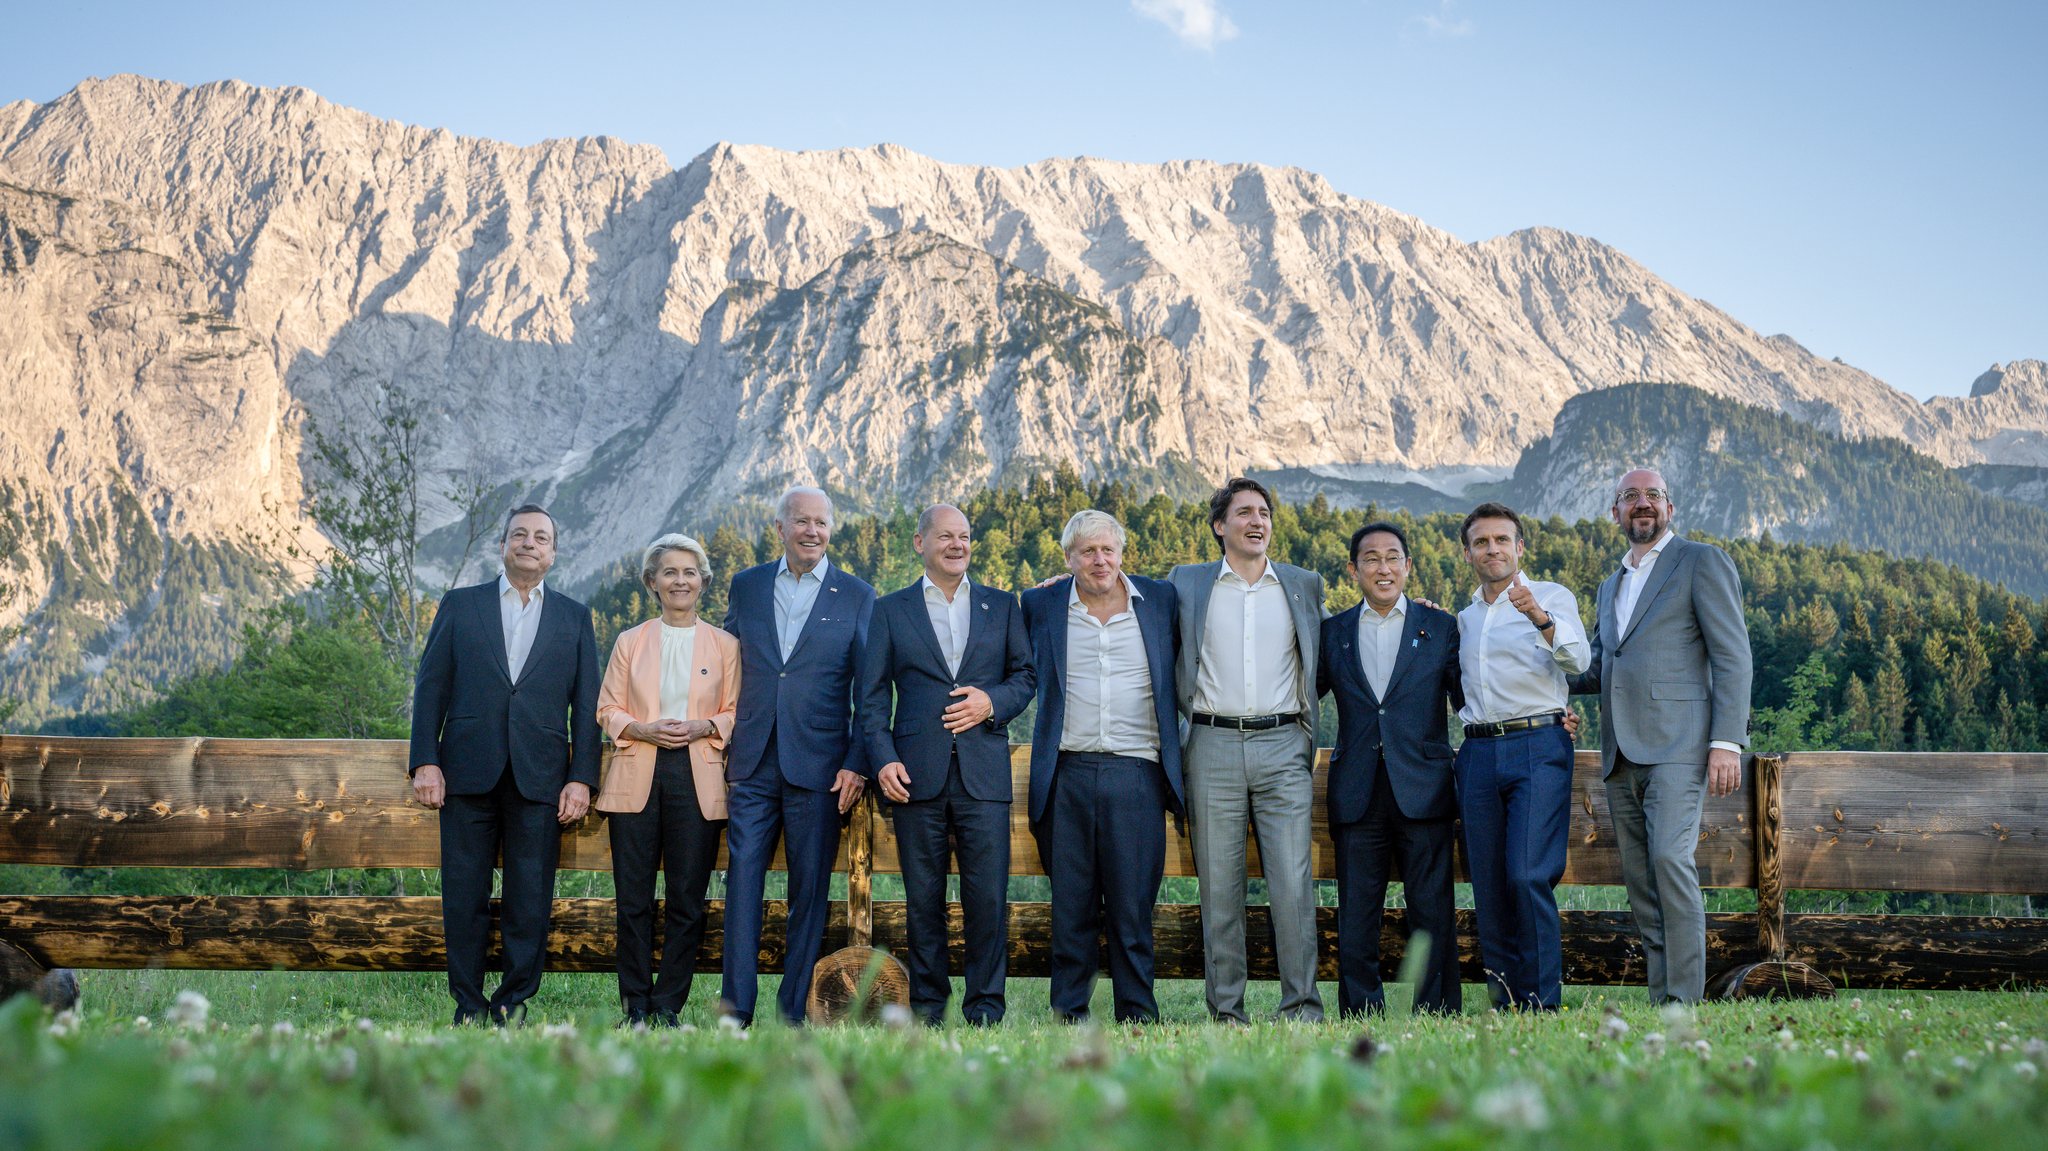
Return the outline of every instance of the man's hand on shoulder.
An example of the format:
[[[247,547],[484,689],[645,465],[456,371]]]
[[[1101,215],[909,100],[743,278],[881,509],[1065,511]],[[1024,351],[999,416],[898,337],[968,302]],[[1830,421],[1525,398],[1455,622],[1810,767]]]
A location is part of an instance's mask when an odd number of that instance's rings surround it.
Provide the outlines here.
[[[415,800],[427,808],[438,809],[444,806],[446,795],[444,776],[438,766],[433,764],[424,764],[416,768],[412,776],[412,788]]]

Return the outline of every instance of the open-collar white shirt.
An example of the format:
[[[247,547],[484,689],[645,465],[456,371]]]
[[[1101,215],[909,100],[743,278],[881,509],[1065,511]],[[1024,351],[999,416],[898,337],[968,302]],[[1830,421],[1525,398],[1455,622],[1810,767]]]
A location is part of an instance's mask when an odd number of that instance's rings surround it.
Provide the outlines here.
[[[1142,594],[1126,576],[1119,575],[1129,598],[1126,608],[1103,623],[1095,618],[1080,599],[1078,581],[1073,582],[1069,593],[1064,724],[1059,739],[1060,750],[1120,755],[1156,761],[1160,758],[1160,733],[1154,704],[1153,685],[1141,628],[1136,613]]]
[[[522,604],[519,591],[502,573],[499,582],[499,597],[500,617],[510,678],[515,683],[519,680],[537,635],[545,591],[545,581],[535,585]]]
[[[830,567],[829,557],[822,557],[812,570],[799,576],[791,570],[785,556],[778,561],[774,582],[774,602],[781,658],[787,660],[791,655],[811,612]]]
[[[920,580],[927,612],[950,675],[957,677],[964,655],[970,624],[971,583],[963,577],[949,603],[944,591],[926,574]]]
[[[1192,705],[1195,712],[1232,717],[1284,714],[1304,710],[1299,689],[1299,651],[1288,596],[1269,557],[1259,578],[1248,583],[1224,560],[1220,560],[1205,617]]]

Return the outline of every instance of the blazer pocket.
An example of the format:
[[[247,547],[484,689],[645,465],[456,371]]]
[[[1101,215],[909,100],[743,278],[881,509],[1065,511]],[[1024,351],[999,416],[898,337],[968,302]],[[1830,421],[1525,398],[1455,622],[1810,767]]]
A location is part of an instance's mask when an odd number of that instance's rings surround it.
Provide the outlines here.
[[[812,713],[806,717],[806,726],[813,730],[824,731],[843,731],[847,729],[848,723],[847,717],[843,715],[822,714]]]
[[[913,721],[897,724],[893,729],[892,734],[896,737],[904,737],[916,735],[924,729],[921,722]]]
[[[1705,684],[1683,681],[1653,681],[1651,683],[1651,698],[1658,700],[1681,701],[1703,701],[1709,698]]]
[[[1422,747],[1424,757],[1432,759],[1450,759],[1454,756],[1451,747],[1446,743],[1430,741],[1425,741]]]

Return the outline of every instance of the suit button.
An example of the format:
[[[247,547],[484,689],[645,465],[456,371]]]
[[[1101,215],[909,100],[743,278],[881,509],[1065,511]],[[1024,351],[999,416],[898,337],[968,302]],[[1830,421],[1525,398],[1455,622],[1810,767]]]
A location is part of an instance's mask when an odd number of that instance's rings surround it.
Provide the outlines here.
[[[1386,713],[1384,708],[1379,709],[1377,714],[1383,717]]]
[[[779,673],[779,678],[786,678],[788,673],[786,671]]]

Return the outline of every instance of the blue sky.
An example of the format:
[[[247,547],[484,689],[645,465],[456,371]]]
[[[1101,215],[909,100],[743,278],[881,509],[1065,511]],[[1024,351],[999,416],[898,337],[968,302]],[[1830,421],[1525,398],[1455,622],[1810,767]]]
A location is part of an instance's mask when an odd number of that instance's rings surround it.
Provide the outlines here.
[[[894,142],[947,161],[1015,166],[1049,156],[1252,161],[1312,169],[1346,193],[1381,202],[1472,240],[1543,223],[1614,243],[1671,282],[1766,333],[1788,332],[1822,356],[1838,356],[1917,396],[1961,392],[1990,363],[2048,353],[2048,4],[1843,2],[1489,3],[1472,0],[1117,0],[627,3],[108,4],[77,0],[11,11],[0,101],[53,99],[87,76],[132,72],[189,83],[225,78],[302,87],[384,117],[523,143],[553,136],[606,134],[660,145],[677,165],[719,139],[803,150]]]

